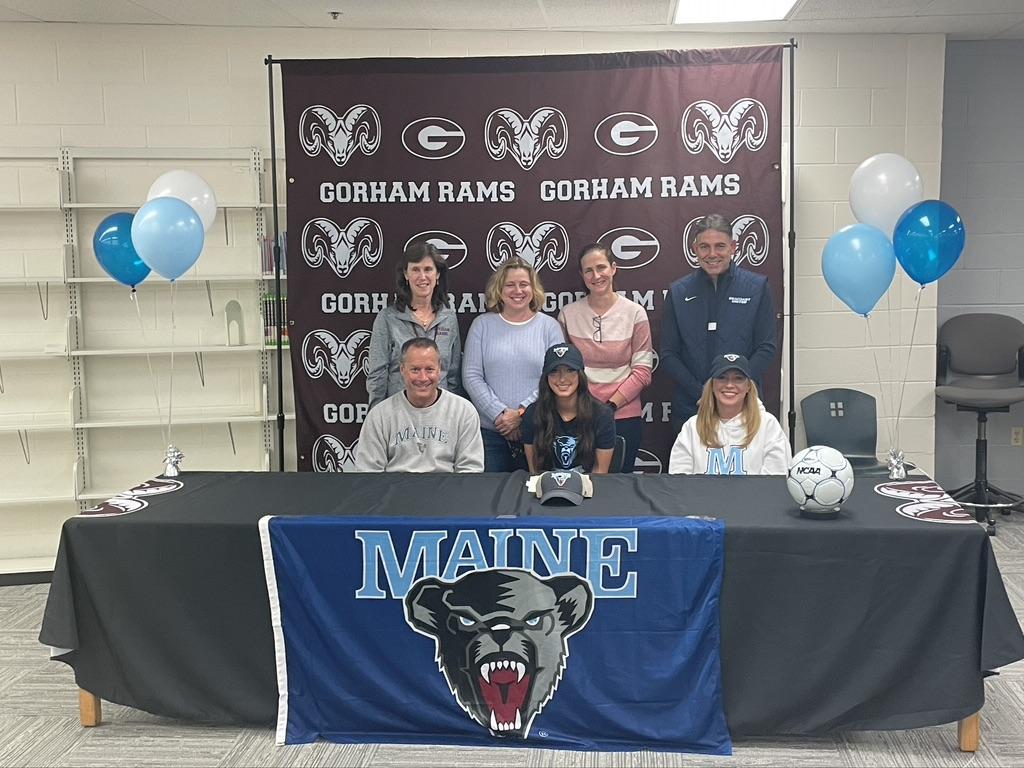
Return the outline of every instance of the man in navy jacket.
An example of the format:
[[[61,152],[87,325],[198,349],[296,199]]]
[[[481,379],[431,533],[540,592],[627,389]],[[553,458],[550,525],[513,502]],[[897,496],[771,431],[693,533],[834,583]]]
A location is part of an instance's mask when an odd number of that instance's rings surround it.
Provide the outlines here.
[[[770,287],[765,276],[746,270],[731,262],[737,247],[729,221],[719,214],[709,214],[696,223],[693,245],[702,268],[673,282],[665,298],[661,330],[660,369],[667,372],[675,383],[671,415],[673,434],[677,434],[685,421],[697,412],[697,402],[709,374],[711,361],[718,355],[729,353],[744,355],[749,360],[754,378],[760,389],[764,373],[776,355],[776,321]]]

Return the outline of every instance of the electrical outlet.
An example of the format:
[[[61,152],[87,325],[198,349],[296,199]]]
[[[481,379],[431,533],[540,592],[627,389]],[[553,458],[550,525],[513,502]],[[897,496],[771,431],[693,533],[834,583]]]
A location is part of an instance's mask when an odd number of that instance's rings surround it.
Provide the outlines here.
[[[1011,445],[1018,447],[1024,446],[1024,427],[1017,426],[1011,428]]]

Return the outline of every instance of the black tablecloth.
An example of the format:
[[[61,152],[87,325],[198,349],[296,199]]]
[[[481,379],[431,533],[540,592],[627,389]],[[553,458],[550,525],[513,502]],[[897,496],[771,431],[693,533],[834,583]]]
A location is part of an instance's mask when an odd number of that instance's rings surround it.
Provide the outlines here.
[[[163,715],[201,721],[273,723],[277,706],[274,649],[257,520],[267,514],[473,517],[711,515],[726,521],[725,573],[721,601],[723,683],[727,719],[734,735],[818,733],[832,729],[910,728],[955,721],[982,707],[986,672],[1024,657],[1024,638],[1010,605],[987,537],[981,526],[931,523],[897,515],[898,500],[877,495],[870,479],[861,477],[837,521],[801,519],[780,477],[594,476],[595,496],[580,507],[546,507],[523,492],[526,473],[469,475],[372,475],[292,473],[183,473],[180,491],[148,498],[149,507],[130,514],[100,518],[76,517],[66,522],[39,640],[68,652],[58,657],[73,667],[78,685],[107,700]]]

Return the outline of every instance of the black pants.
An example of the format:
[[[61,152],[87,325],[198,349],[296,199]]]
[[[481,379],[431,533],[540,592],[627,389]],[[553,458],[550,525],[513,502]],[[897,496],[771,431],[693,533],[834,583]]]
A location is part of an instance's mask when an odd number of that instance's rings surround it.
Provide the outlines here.
[[[635,466],[635,459],[641,442],[643,421],[641,417],[615,419],[616,434],[625,438],[624,458],[621,473],[633,473]]]

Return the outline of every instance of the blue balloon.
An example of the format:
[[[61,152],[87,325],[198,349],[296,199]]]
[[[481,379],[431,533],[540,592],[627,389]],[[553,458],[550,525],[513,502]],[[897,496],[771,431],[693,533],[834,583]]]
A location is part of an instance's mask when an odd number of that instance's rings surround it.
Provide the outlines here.
[[[93,235],[93,250],[100,265],[109,276],[121,283],[133,289],[150,274],[150,267],[143,262],[133,246],[131,233],[133,214],[125,212],[119,212],[104,218]]]
[[[889,288],[896,271],[896,260],[892,244],[882,231],[870,225],[859,223],[845,227],[832,235],[827,242],[822,254],[822,268],[825,279],[830,289],[853,311],[866,317]]]
[[[926,200],[910,207],[900,217],[894,230],[893,243],[896,257],[908,276],[923,286],[937,280],[953,267],[963,251],[966,236],[964,225],[957,211],[947,204],[939,200]]]
[[[202,251],[204,240],[204,231],[201,219],[192,207],[178,198],[158,197],[149,201],[138,210],[131,225],[131,238],[137,252],[144,262],[156,272],[169,280],[175,280],[193,266]]]

